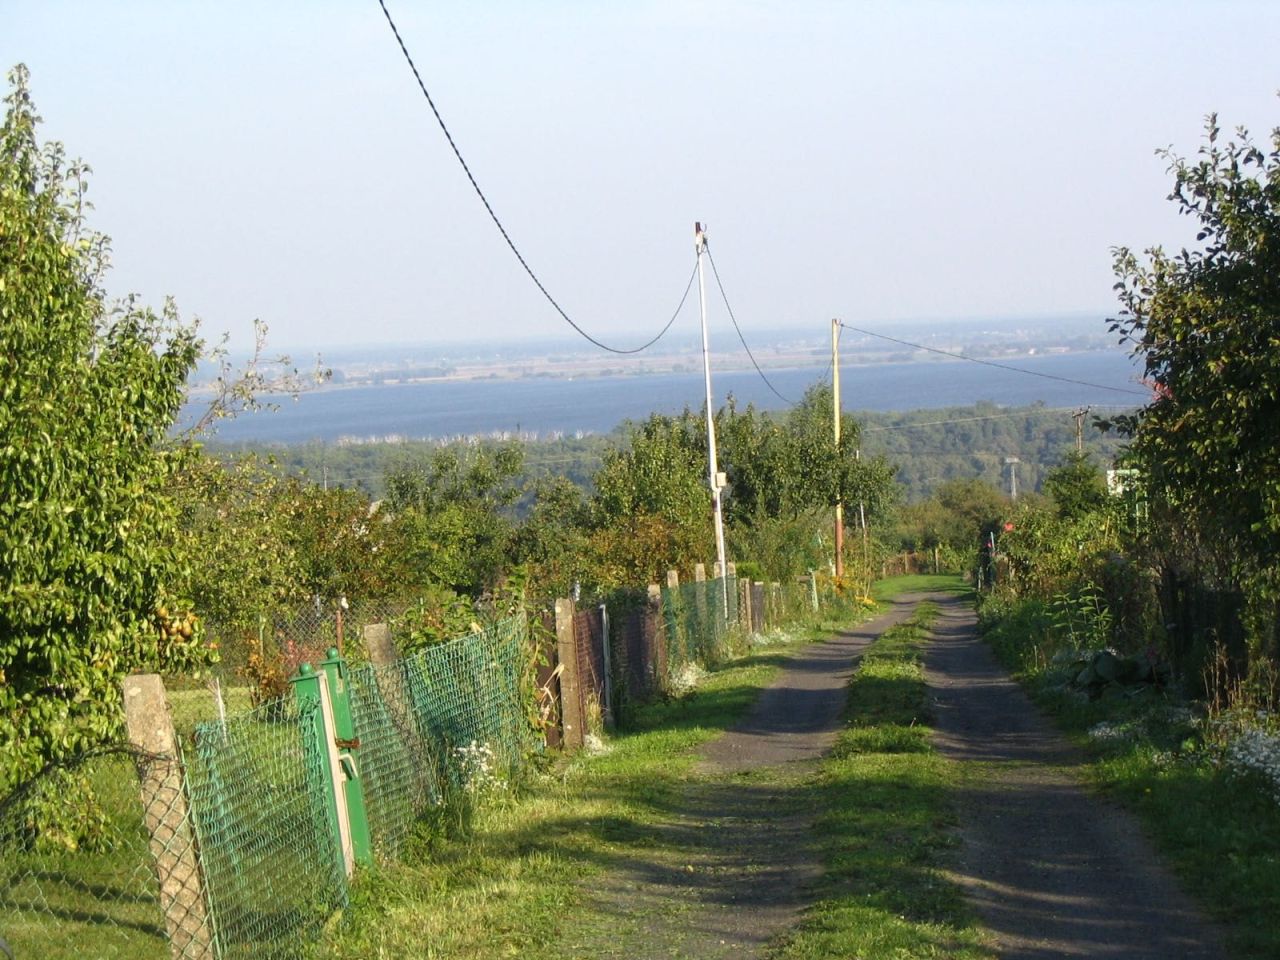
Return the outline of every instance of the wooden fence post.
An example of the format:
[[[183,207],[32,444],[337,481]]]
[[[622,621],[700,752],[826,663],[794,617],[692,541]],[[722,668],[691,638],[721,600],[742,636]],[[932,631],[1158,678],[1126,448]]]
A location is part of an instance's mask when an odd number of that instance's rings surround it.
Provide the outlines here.
[[[579,749],[583,744],[585,729],[585,719],[578,673],[578,656],[574,626],[574,602],[570,599],[556,599],[555,604],[555,622],[558,662],[561,669],[560,680],[562,731],[563,746],[567,750]]]
[[[160,902],[172,954],[180,960],[215,960],[212,929],[178,757],[177,740],[162,680],[156,673],[126,676],[123,688],[127,734],[132,745],[150,756],[139,764],[140,791],[150,850],[155,862]]]

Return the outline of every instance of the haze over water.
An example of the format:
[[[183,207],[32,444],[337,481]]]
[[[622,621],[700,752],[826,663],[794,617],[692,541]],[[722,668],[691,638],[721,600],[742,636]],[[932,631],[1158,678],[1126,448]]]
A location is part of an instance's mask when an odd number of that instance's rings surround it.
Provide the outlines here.
[[[702,406],[703,380],[700,374],[633,375],[573,379],[463,380],[327,389],[280,400],[280,409],[248,415],[220,424],[215,440],[227,443],[295,444],[316,441],[437,438],[522,432],[546,436],[555,432],[608,433],[626,419],[642,419],[652,412],[672,414]],[[843,409],[888,411],[961,406],[986,400],[1005,407],[1041,402],[1050,407],[1140,405],[1145,397],[1030,376],[973,363],[952,361],[874,364],[841,368],[841,388]],[[1031,371],[1140,392],[1130,357],[1116,350],[1084,353],[1021,358],[1007,363]],[[741,408],[749,403],[769,411],[786,407],[754,371],[712,373],[717,406],[732,394]],[[766,370],[776,389],[791,402],[799,399],[810,385],[826,378],[826,369]]]

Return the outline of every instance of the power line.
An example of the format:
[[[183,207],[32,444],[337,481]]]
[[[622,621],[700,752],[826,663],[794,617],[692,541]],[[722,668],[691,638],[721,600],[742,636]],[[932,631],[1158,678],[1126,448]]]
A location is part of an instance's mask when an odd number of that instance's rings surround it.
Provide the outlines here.
[[[863,329],[841,322],[841,326],[861,334],[912,348],[1022,374],[1076,385],[1145,397],[1147,393],[1142,391],[1106,385],[1044,373],[997,362],[968,356],[895,338]]]
[[[704,249],[712,266],[715,279],[726,308],[739,339],[756,371],[769,389],[781,400],[788,405],[794,406],[793,402],[779,392],[760,367],[750,349],[737,322],[727,297],[713,257],[709,248],[704,239]]]
[[[522,267],[544,297],[562,319],[584,338],[599,348],[614,354],[634,354],[646,350],[664,336],[674,322],[687,298],[692,278],[672,318],[656,336],[641,346],[628,349],[615,348],[595,338],[573,320],[552,296],[515,244],[478,183],[435,104],[384,0],[377,0],[406,61],[412,72],[422,93],[449,145],[477,195],[506,243]]]

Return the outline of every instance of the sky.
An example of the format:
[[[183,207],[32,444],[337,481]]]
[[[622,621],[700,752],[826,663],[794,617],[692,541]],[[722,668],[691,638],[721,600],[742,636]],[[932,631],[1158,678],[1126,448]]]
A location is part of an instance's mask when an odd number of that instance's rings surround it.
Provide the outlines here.
[[[507,230],[554,297],[591,334],[623,348],[647,339],[669,319],[694,268],[693,221],[701,221],[731,304],[745,333],[783,328],[823,335],[832,316],[891,334],[909,321],[1115,313],[1111,248],[1190,244],[1194,231],[1166,199],[1171,181],[1157,147],[1194,154],[1209,111],[1262,137],[1280,123],[1280,2],[930,2],[486,0],[482,3],[386,1],[440,111]],[[27,63],[44,133],[93,166],[91,225],[113,237],[112,294],[136,293],[153,305],[172,294],[185,317],[247,349],[255,317],[268,324],[272,345],[297,350],[367,343],[524,339],[567,331],[504,244],[456,162],[374,0],[0,2],[0,66]],[[718,300],[708,300],[714,338],[732,335]],[[680,316],[682,330],[697,325],[696,297]]]

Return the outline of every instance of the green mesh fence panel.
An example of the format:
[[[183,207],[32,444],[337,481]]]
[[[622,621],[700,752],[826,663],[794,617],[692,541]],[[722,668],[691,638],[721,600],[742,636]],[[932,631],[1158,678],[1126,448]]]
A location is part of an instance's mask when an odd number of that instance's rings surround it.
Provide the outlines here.
[[[681,584],[676,589],[662,588],[662,600],[667,636],[668,669],[677,669],[684,664],[693,661],[704,663],[714,662],[723,656],[727,631],[732,622],[727,611],[731,611],[736,622],[736,577]],[[730,590],[730,607],[726,607],[725,586]]]
[[[299,957],[347,896],[347,884],[326,795],[325,746],[316,729],[318,703],[287,697],[250,709],[239,691],[215,690],[194,684],[170,694],[182,746],[182,774],[175,759],[150,757],[125,748],[106,748],[37,777],[0,801],[0,940],[16,959],[91,960],[101,957],[165,960],[177,952],[194,960]],[[449,801],[449,790],[505,780],[523,757],[527,727],[520,691],[528,624],[519,616],[486,631],[422,651],[392,666],[355,668],[348,673],[353,717],[361,747],[356,751],[376,850],[383,858],[398,853],[416,818],[430,806]],[[169,887],[179,906],[165,919],[157,875],[157,845],[166,862],[180,861],[186,874],[171,870]],[[150,806],[143,810],[143,783],[150,784]]]
[[[446,802],[449,790],[477,785],[482,779],[503,782],[522,758],[527,725],[519,691],[528,628],[524,617],[514,617],[489,630],[423,650],[394,665],[360,668],[349,673],[353,718],[360,743],[359,760],[371,833],[376,852],[383,857],[395,854],[410,831],[413,821],[428,805]]]
[[[45,772],[0,803],[0,934],[16,960],[88,960],[99,957],[125,957],[140,960],[167,960],[171,955],[159,902],[155,872],[144,825],[137,766],[130,752],[119,750],[85,757],[72,764]]]
[[[370,666],[349,672],[348,682],[355,733],[360,742],[358,755],[368,821],[375,853],[379,858],[393,857],[400,849],[415,819],[428,806],[442,802],[440,748],[418,721],[409,692],[409,679],[405,661],[383,667]]]
[[[326,746],[316,738],[313,712],[319,710],[316,703],[301,705],[292,697],[275,700],[226,721],[198,724],[192,741],[184,746],[186,781],[221,958],[283,958],[297,956],[334,909],[346,902],[345,876],[321,790],[326,781],[322,753]]]

